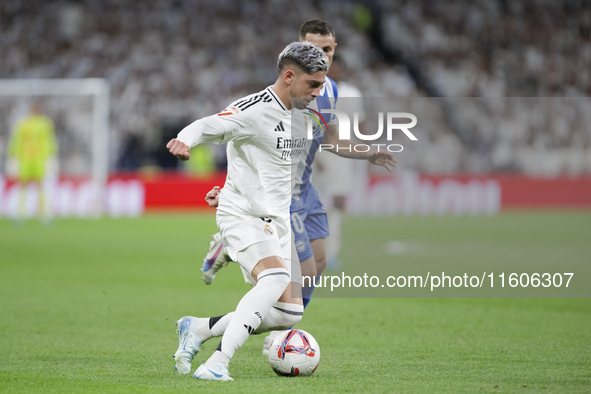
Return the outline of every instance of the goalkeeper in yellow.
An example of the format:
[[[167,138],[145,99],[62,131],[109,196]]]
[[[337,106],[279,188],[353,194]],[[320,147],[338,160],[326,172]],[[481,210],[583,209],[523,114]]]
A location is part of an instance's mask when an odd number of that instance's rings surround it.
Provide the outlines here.
[[[20,189],[19,194],[19,203],[17,211],[17,222],[22,223],[27,215],[26,208],[26,193],[29,183],[37,183],[39,194],[37,216],[42,221],[47,224],[51,218],[51,214],[43,180],[49,175],[57,174],[57,145],[54,130],[54,125],[51,119],[42,113],[42,106],[36,102],[31,105],[30,114],[19,120],[12,134],[8,147],[8,156],[10,172],[17,177]]]

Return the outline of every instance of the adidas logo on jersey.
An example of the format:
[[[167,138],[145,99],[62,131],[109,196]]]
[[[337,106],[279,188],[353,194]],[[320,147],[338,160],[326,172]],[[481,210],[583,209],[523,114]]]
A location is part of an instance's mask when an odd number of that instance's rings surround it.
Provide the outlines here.
[[[285,131],[282,121],[279,122],[279,123],[274,130],[274,131],[279,132],[283,132]]]

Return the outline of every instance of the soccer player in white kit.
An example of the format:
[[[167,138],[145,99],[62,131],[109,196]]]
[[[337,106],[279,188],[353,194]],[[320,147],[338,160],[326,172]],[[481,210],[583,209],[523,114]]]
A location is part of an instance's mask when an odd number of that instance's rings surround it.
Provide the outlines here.
[[[180,132],[167,146],[170,152],[182,160],[189,160],[191,147],[201,143],[228,143],[228,172],[225,186],[220,195],[216,217],[217,223],[230,257],[239,264],[253,287],[240,301],[235,311],[221,316],[209,318],[184,317],[177,321],[179,346],[174,356],[177,370],[182,374],[189,374],[192,360],[206,340],[223,334],[220,344],[212,356],[194,372],[193,377],[208,380],[232,380],[228,371],[228,364],[235,352],[251,334],[287,328],[297,323],[303,314],[301,295],[301,276],[296,254],[292,252],[292,239],[290,219],[291,179],[294,167],[297,163],[298,147],[306,142],[306,135],[292,135],[291,122],[294,111],[307,107],[320,93],[328,68],[328,60],[320,48],[308,42],[294,42],[287,46],[278,57],[279,76],[275,84],[258,93],[248,96],[233,103],[220,113],[195,121]]]
[[[312,167],[320,144],[337,145],[343,149],[339,152],[332,151],[337,155],[353,159],[363,159],[384,167],[389,171],[396,165],[392,154],[384,151],[358,152],[350,149],[349,142],[339,140],[336,115],[326,115],[327,129],[314,126],[314,137],[305,148],[306,159],[301,159],[297,166],[292,197],[291,213],[292,229],[295,236],[295,244],[303,275],[307,277],[314,277],[321,274],[327,263],[325,244],[325,239],[329,234],[329,220],[325,209],[311,180]],[[303,23],[299,30],[299,41],[309,41],[321,48],[328,58],[330,66],[337,45],[335,30],[325,20],[313,19]],[[211,284],[217,272],[228,264],[231,259],[224,247],[223,240],[219,234],[214,234],[209,251],[203,261],[203,279],[206,284]],[[336,83],[327,77],[319,98],[309,106],[320,113],[324,109],[335,109],[338,93]],[[217,196],[220,192],[220,187],[216,187],[206,194],[206,200],[211,207],[217,206]],[[310,300],[314,286],[303,287],[304,308]],[[265,339],[264,354],[273,338],[270,336]],[[342,182],[340,178],[332,181]],[[352,164],[346,162],[342,165]]]

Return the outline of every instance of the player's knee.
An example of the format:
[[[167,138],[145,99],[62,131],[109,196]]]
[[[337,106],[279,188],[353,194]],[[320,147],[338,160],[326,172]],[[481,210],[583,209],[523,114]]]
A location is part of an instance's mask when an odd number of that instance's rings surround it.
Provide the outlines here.
[[[322,274],[322,273],[326,267],[328,260],[326,257],[326,253],[321,256],[320,257],[319,255],[317,259],[315,255],[314,257],[316,261],[316,275],[318,275]]]
[[[259,273],[257,280],[257,285],[264,284],[265,286],[269,286],[275,288],[282,293],[286,289],[290,282],[291,276],[286,268],[269,268]]]
[[[303,315],[304,309],[303,305],[299,303],[284,303],[278,302],[273,308],[278,314],[280,322],[281,329],[287,329],[297,324],[301,320]]]
[[[315,277],[317,274],[317,265],[315,260],[313,256],[312,258],[308,259],[301,263],[301,267],[302,275],[304,276],[311,277]]]
[[[290,328],[297,324],[301,320],[302,316],[300,315],[293,315],[275,311],[271,314],[273,318],[271,319],[266,319],[257,329],[254,333],[259,334],[266,332],[272,331],[285,330]]]
[[[265,270],[274,269],[286,268],[285,261],[279,256],[276,255],[263,258],[255,264],[255,265],[252,269],[251,274],[254,279],[258,281],[262,274]],[[262,242],[263,246],[262,247],[258,247],[258,251],[263,250],[264,252],[268,252],[268,246],[266,242]],[[256,244],[246,250],[249,251],[252,249],[256,251],[258,244]],[[238,260],[245,257],[240,251],[238,254]]]
[[[255,332],[256,334],[271,331],[288,329],[296,324],[301,320],[303,313],[303,305],[290,303],[277,302],[267,314]]]
[[[323,257],[316,261],[316,269],[317,275],[321,275],[322,273],[325,269],[327,265],[327,259],[325,254]]]
[[[302,318],[302,315],[295,315],[287,314],[283,313],[283,320],[282,329],[284,330],[289,328],[292,327],[298,323],[299,323]]]

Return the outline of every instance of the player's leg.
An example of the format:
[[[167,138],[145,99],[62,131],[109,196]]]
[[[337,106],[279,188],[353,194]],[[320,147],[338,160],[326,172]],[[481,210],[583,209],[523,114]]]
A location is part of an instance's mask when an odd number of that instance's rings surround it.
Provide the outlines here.
[[[319,199],[315,189],[311,188],[307,200],[307,204],[303,202],[307,199],[292,200],[291,211],[291,223],[294,236],[295,251],[291,254],[296,255],[301,262],[300,266],[303,279],[301,290],[303,308],[305,309],[309,303],[314,289],[314,285],[316,278],[324,269],[326,265],[326,257],[324,237],[329,235],[328,230],[328,223],[325,211]],[[272,331],[265,339],[263,346],[263,355],[268,355],[269,346],[279,331]]]
[[[223,240],[220,233],[212,235],[213,239],[210,243],[209,250],[206,256],[203,260],[203,265],[201,269],[203,273],[202,280],[208,285],[212,283],[218,271],[228,265],[232,261],[227,252],[227,248],[225,248]]]
[[[301,266],[302,275],[305,279],[303,283],[306,285],[302,289],[303,305],[306,306],[310,299],[313,289],[313,284],[317,275],[317,266],[312,246],[306,234],[306,238],[297,240],[296,243],[296,247],[298,251],[298,257],[301,261],[300,268]]]
[[[302,281],[306,284],[313,283],[317,275],[317,264],[312,246],[310,242],[310,238],[306,224],[308,220],[307,211],[308,207],[300,202],[292,201],[291,224],[294,236],[294,242],[296,251],[300,264],[302,275],[306,280]],[[308,285],[302,288],[302,292],[304,307],[307,305],[313,287]]]
[[[317,194],[311,196],[309,204],[308,213],[304,225],[309,238],[315,259],[317,270],[317,274],[320,275],[326,267],[327,260],[326,245],[326,241],[325,239],[332,235],[329,231],[329,219],[325,209]]]
[[[302,299],[302,274],[294,242],[290,241],[283,244],[283,255],[286,257],[284,261],[290,274],[290,282],[285,290],[273,306],[256,331],[257,334],[274,330],[284,330],[289,328],[298,323],[302,318],[304,309]]]
[[[273,306],[266,317],[263,320],[255,332],[257,334],[268,332],[275,330],[286,330],[299,322],[303,315],[303,307],[301,295],[301,284],[291,281],[283,294]]]
[[[269,312],[255,333],[259,334],[267,332],[270,333],[265,337],[262,354],[267,357],[270,346],[275,338],[283,331],[292,327],[300,321],[303,315],[304,309],[302,298],[302,287],[300,283],[292,281],[282,296]]]
[[[34,177],[34,168],[33,163],[29,161],[22,160],[19,162],[18,183],[18,202],[16,214],[16,223],[20,225],[26,220],[27,216],[27,206],[28,192],[29,184]]]
[[[303,315],[303,307],[301,295],[301,284],[292,281],[278,300],[263,319],[253,334],[260,334],[277,330],[278,333],[291,327],[299,322]],[[235,314],[235,312],[231,312],[221,316],[206,318],[198,318],[185,317],[177,322],[179,328],[182,324],[183,320],[188,320],[195,319],[193,329],[199,340],[199,348],[205,342],[213,338],[222,336],[225,332],[230,322]],[[276,334],[265,339],[267,350]]]
[[[17,209],[15,217],[15,222],[19,225],[23,224],[26,219],[27,215],[27,199],[28,195],[27,191],[28,187],[28,181],[21,179],[18,182],[18,202]]]
[[[313,254],[311,257],[301,262],[301,266],[302,274],[307,277],[313,278],[316,277],[317,273],[317,265]],[[311,246],[308,247],[311,249]],[[309,244],[309,242],[306,243]]]
[[[279,308],[284,309],[290,309],[284,313],[289,313],[297,317],[296,311],[301,307],[302,315],[309,298],[306,298],[305,292],[311,293],[309,284],[314,282],[316,275],[316,265],[313,250],[303,223],[301,220],[302,215],[292,212],[291,217],[291,223],[294,236],[294,241],[291,253],[293,265],[291,267],[292,277],[296,276],[301,279],[294,278],[291,283],[293,285],[292,290],[289,294],[290,298],[286,295],[282,296],[279,301],[286,303],[290,307],[278,305],[273,312],[278,313]],[[288,326],[273,328],[271,322],[260,332],[269,331],[269,334],[265,338],[263,345],[262,353],[264,356],[268,355],[268,349],[275,337],[283,330],[292,327],[295,323]],[[295,205],[292,200],[292,211]],[[302,317],[298,316],[298,321]]]
[[[212,380],[219,378],[220,370],[223,376],[230,377],[227,373],[228,364],[235,353],[258,328],[273,306],[285,291],[289,284],[290,276],[281,257],[277,256],[272,256],[261,259],[253,269],[251,274],[256,284],[241,300],[229,322],[218,347],[211,357],[195,371],[193,378]],[[250,248],[259,247],[258,243]]]
[[[303,314],[303,308],[301,296],[301,286],[302,276],[299,263],[296,257],[295,246],[291,238],[291,233],[284,223],[285,232],[280,242],[282,261],[288,274],[288,282],[284,290],[264,312],[259,306],[260,314],[255,313],[260,319],[257,326],[249,324],[254,329],[248,333],[260,333],[278,329],[283,330],[299,322]],[[245,273],[249,271],[249,261],[256,260],[253,256],[264,256],[270,253],[270,247],[275,246],[267,241],[260,246],[256,244],[250,247],[244,252],[238,253],[237,257]],[[261,286],[261,282],[265,278],[265,272],[269,272],[268,268],[262,267],[260,261],[245,278],[252,278],[257,281],[254,289]],[[238,318],[239,309],[237,308],[235,315],[228,323],[228,327],[224,333],[219,349],[222,353],[226,349],[225,338],[231,334],[234,323]],[[242,325],[237,332],[241,335],[245,332]],[[282,276],[285,271],[271,274]],[[211,361],[217,361],[215,353]]]
[[[326,267],[326,261],[325,241],[324,237],[306,241],[307,246],[312,252],[312,256],[302,264],[302,274],[306,279],[302,288],[303,305],[305,309],[310,301],[314,289],[314,285],[317,275],[320,275]],[[313,266],[312,270],[309,265]],[[306,267],[307,271],[303,272]]]
[[[327,266],[334,270],[340,269],[342,265],[338,258],[342,243],[342,228],[345,215],[345,195],[335,195],[333,198],[333,207],[328,214],[329,227],[331,231],[331,235],[327,242],[326,248],[327,260]]]
[[[47,196],[46,196],[44,179],[45,175],[45,163],[41,161],[36,161],[30,165],[30,182],[36,185],[37,189],[37,219],[42,222],[49,223],[46,219],[46,214],[48,214],[48,210],[46,206]]]
[[[281,257],[275,255],[262,258],[253,268],[252,277],[257,283],[240,301],[234,312],[220,317],[205,319],[200,319],[188,316],[181,319],[178,323],[179,347],[174,356],[177,370],[181,373],[188,373],[194,356],[199,352],[204,341],[223,331],[222,339],[217,349],[211,357],[195,372],[194,377],[202,379],[221,380],[230,380],[227,370],[229,362],[235,352],[258,327],[273,305],[285,291],[289,283],[290,277]],[[278,247],[256,244],[247,249],[244,253],[255,255],[261,250],[272,250]],[[212,327],[207,330],[203,330],[207,325]],[[209,331],[209,335],[203,335],[204,331]]]
[[[259,327],[255,330],[254,334],[260,334],[275,330],[284,330],[289,328],[301,320],[303,313],[303,307],[301,295],[301,284],[294,282],[290,282],[283,294],[273,306],[268,315],[262,321]],[[235,312],[231,312],[224,315],[215,317],[198,319],[195,326],[195,331],[203,343],[213,338],[222,336],[226,329]]]
[[[311,247],[308,234],[306,230],[305,222],[307,217],[305,208],[298,205],[292,200],[291,224],[294,237],[294,242],[301,270],[303,276],[310,277],[316,277],[316,264],[312,247]]]
[[[237,261],[248,276],[253,287],[241,300],[227,323],[219,346],[212,356],[196,370],[193,376],[200,379],[215,380],[230,380],[228,372],[228,365],[235,352],[260,325],[271,309],[288,287],[291,277],[283,256],[290,262],[291,244],[291,237],[287,220],[279,219],[248,219],[233,217],[226,217],[218,212],[218,224],[228,248],[230,256]]]
[[[327,265],[326,238],[317,238],[315,239],[311,239],[310,242],[314,254],[314,258],[316,263],[316,269],[317,275],[321,275],[324,271]]]
[[[316,276],[321,274],[326,267],[326,247],[325,238],[329,236],[328,227],[328,219],[323,207],[318,199],[310,208],[310,210],[304,222],[304,226],[308,237],[307,244],[311,251],[315,265],[316,270],[316,274],[312,279],[304,282],[305,286],[302,290],[304,308],[306,308],[310,301],[313,293]]]

